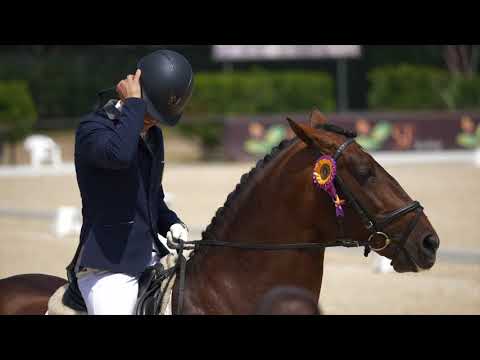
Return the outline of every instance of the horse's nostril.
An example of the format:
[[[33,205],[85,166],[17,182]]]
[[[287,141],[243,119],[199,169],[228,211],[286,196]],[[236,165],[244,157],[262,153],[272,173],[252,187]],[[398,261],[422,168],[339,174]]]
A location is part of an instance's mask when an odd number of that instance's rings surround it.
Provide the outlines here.
[[[438,249],[439,245],[439,238],[433,235],[429,235],[424,238],[423,243],[424,248],[432,252],[434,252]]]

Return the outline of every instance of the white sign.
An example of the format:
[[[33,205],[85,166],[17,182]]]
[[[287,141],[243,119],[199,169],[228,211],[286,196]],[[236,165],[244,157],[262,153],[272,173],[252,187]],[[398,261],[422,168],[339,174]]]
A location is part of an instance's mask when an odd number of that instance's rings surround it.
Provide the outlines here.
[[[336,59],[341,58],[353,58],[361,56],[361,45],[213,45],[213,59],[219,61],[229,61],[270,60],[305,59],[311,59],[332,58]]]

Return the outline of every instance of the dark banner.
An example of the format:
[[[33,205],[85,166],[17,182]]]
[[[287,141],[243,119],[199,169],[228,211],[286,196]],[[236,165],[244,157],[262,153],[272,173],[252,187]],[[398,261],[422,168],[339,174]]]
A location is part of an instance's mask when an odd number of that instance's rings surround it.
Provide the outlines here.
[[[423,112],[419,113],[365,113],[335,114],[327,115],[329,122],[358,133],[357,142],[370,151],[424,151],[473,149],[480,146],[480,112]],[[282,140],[294,136],[286,120],[287,116],[300,123],[308,123],[308,115],[289,115],[242,117],[236,117],[228,118],[225,126],[224,145],[226,157],[231,160],[248,161],[260,158],[267,154]]]

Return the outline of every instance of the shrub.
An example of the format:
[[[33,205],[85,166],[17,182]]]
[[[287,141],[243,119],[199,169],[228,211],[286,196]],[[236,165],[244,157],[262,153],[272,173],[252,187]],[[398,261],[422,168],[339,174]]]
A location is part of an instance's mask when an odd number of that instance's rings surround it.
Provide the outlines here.
[[[334,87],[333,82],[328,74],[316,72],[271,72],[259,70],[250,71],[214,73],[196,73],[194,94],[186,112],[193,117],[212,115],[260,114],[285,112],[308,111],[315,105],[326,112],[331,111],[335,109]]]
[[[402,65],[400,66],[388,66],[373,70],[368,76],[371,83],[371,87],[368,96],[369,107],[376,110],[422,110],[444,108],[446,105],[442,95],[448,84],[448,72],[438,69],[419,66]]]
[[[335,107],[334,86],[333,81],[328,74],[317,72],[302,72],[294,71],[270,72],[256,69],[252,71],[246,71],[214,73],[198,73],[195,77],[195,86],[192,99],[186,111],[186,115],[191,121],[180,126],[180,131],[187,136],[199,138],[209,151],[220,144],[223,133],[223,124],[220,120],[223,116],[286,113],[291,112],[305,112],[310,111],[312,107],[316,106],[326,112],[333,111]]]
[[[432,67],[408,65],[382,67],[371,71],[368,76],[371,84],[368,96],[369,108],[373,110],[443,110],[472,109],[480,107],[480,78],[476,77],[472,79],[451,75],[448,71]]]
[[[32,130],[37,117],[36,108],[26,82],[22,81],[9,81],[7,82],[0,82],[0,124],[6,131],[7,141],[12,142],[17,141],[29,134]]]
[[[464,109],[476,109],[480,108],[480,77],[475,77],[470,79],[457,76],[453,76],[450,80],[447,88],[442,95],[449,110]]]

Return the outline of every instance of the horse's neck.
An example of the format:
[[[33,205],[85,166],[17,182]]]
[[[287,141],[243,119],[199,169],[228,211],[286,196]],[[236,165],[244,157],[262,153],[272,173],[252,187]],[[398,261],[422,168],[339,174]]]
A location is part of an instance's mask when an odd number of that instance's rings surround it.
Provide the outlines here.
[[[203,248],[189,260],[188,272],[187,308],[192,312],[205,313],[250,313],[262,295],[275,286],[287,285],[306,288],[318,296],[320,291],[323,269],[323,261],[324,251],[251,251],[223,248]],[[220,240],[245,244],[258,243],[280,244],[291,243],[306,243],[319,242],[317,225],[312,220],[311,210],[305,197],[311,196],[310,190],[305,190],[298,172],[283,168],[289,151],[268,165],[238,201],[237,207],[232,214],[225,213],[225,224],[214,236]]]

